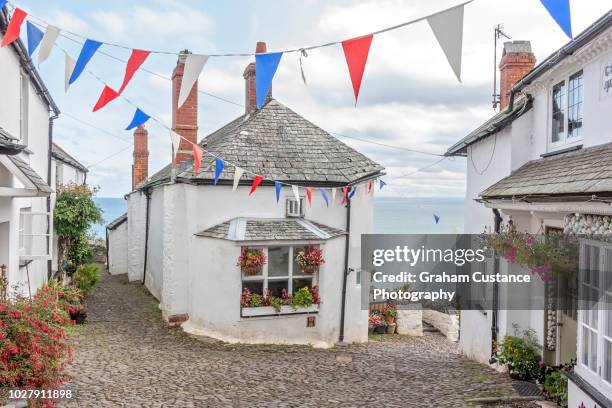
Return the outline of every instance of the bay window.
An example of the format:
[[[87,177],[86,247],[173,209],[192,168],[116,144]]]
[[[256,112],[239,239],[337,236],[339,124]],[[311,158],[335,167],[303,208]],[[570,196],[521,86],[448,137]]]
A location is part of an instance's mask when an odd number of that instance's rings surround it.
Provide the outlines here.
[[[582,138],[584,87],[583,72],[579,71],[553,86],[551,97],[552,101],[551,110],[551,137],[550,141],[552,148],[576,142]]]

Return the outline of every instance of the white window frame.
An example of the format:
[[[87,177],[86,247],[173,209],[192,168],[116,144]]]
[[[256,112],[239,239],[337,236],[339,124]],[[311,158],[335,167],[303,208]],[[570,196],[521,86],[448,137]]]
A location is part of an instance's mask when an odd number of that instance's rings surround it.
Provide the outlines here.
[[[31,212],[31,207],[20,209],[18,232],[19,236],[19,252],[20,260],[51,259],[51,234],[49,233],[34,232],[35,221],[38,217],[42,217],[46,218],[46,226],[49,226],[48,231],[51,231],[51,213],[47,212]],[[34,245],[34,240],[40,237],[44,237],[44,242],[43,247],[46,247],[45,253],[36,254],[31,252],[31,249]],[[26,240],[30,240],[29,247],[26,243]]]
[[[27,146],[28,144],[28,132],[29,110],[29,77],[27,73],[21,70],[20,76],[19,91],[20,99],[19,103],[20,127],[19,129],[20,133],[20,139],[21,143]]]
[[[583,140],[584,128],[584,94],[585,90],[584,79],[584,71],[580,69],[554,82],[550,89],[549,97],[550,109],[549,115],[550,126],[548,132],[547,139],[550,149],[554,151],[554,150],[571,146],[577,144]],[[571,78],[580,73],[582,76],[582,86],[581,84],[582,99],[578,102],[582,104],[582,124],[579,136],[572,137],[568,137],[569,125],[569,117],[570,89],[569,87]],[[553,96],[554,88],[561,84],[562,84],[564,89],[564,93],[562,97],[563,107],[562,106],[563,118],[563,132],[559,140],[555,142],[552,141],[554,120],[553,119],[554,110]]]
[[[305,215],[305,201],[304,197],[300,196],[299,202],[293,197],[287,197],[286,202],[286,217],[303,218]],[[297,212],[295,210],[297,206]]]
[[[612,377],[610,382],[604,379],[604,351],[605,341],[612,341],[610,337],[605,335],[605,325],[608,318],[608,314],[611,313],[610,307],[598,302],[592,310],[579,310],[578,315],[577,363],[574,371],[587,381],[608,398],[612,398]],[[598,277],[599,288],[598,289],[598,300],[604,295],[603,282],[605,282],[606,264],[612,265],[612,244],[585,239],[580,242],[580,263],[579,294],[580,303],[584,304],[585,295],[583,294],[584,286],[595,287],[584,283],[583,270],[586,266],[583,261],[583,252],[585,248],[590,246],[599,248]],[[583,330],[585,326],[592,336],[594,333],[597,337],[596,350],[597,354],[596,365],[596,369],[594,372],[583,360],[584,343]],[[585,322],[585,314],[597,312],[597,326],[591,326]],[[612,296],[612,292],[605,291],[610,296]],[[591,357],[589,354],[588,358],[589,362]]]
[[[261,275],[245,275],[241,270],[241,287],[243,282],[258,282],[263,281],[263,295],[267,292],[269,281],[288,281],[288,286],[287,291],[289,295],[293,295],[293,280],[297,278],[307,278],[312,279],[311,287],[318,285],[318,272],[311,275],[303,274],[294,274],[293,268],[294,266],[294,249],[308,246],[319,245],[321,248],[321,244],[317,243],[299,243],[290,245],[282,244],[275,244],[252,246],[245,245],[241,247],[246,247],[256,249],[263,249],[266,257],[269,261],[269,248],[282,247],[289,247],[288,268],[288,275],[284,276],[275,276],[271,277],[268,275],[269,265],[267,261],[263,266]]]

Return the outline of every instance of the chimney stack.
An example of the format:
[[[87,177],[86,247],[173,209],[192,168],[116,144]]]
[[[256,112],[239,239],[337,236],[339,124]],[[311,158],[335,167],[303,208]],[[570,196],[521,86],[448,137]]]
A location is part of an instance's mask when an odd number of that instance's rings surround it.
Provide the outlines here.
[[[511,41],[505,42],[502,57],[499,65],[500,73],[500,110],[504,110],[508,104],[509,98],[509,90],[530,71],[535,66],[536,60],[535,56],[532,51],[530,41]]]
[[[148,132],[142,124],[135,129],[133,134],[134,140],[133,162],[132,175],[132,191],[142,182],[148,178],[148,159],[149,155],[148,148]]]
[[[192,158],[192,147],[190,143],[197,143],[198,121],[198,97],[197,92],[198,86],[196,81],[190,93],[185,102],[180,109],[177,106],[184,71],[186,56],[191,53],[187,50],[183,50],[179,55],[177,63],[172,74],[172,130],[183,137],[180,142],[178,152],[176,152],[174,164],[179,164],[184,161]]]
[[[256,108],[256,74],[255,63],[252,62],[248,64],[244,71],[243,76],[245,80],[245,113],[249,113]],[[265,42],[257,42],[255,53],[267,53],[267,47]],[[269,95],[271,98],[271,87]]]

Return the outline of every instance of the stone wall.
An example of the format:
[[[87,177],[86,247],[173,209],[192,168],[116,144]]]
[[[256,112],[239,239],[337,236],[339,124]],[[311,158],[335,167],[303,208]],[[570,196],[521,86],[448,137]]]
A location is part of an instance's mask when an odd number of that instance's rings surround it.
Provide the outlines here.
[[[423,321],[433,326],[446,336],[449,341],[459,341],[459,314],[455,313],[442,313],[434,310],[424,309],[422,312]]]
[[[396,324],[397,322],[397,332],[398,334],[414,336],[423,336],[423,330],[422,324],[423,316],[422,311],[419,307],[418,309],[399,309]]]

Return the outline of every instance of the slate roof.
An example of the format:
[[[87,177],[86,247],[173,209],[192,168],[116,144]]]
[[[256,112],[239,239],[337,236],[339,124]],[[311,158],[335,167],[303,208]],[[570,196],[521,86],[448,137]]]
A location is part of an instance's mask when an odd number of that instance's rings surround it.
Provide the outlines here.
[[[507,197],[576,195],[589,195],[607,193],[612,194],[612,143],[610,143],[530,161],[507,177],[489,187],[479,194],[484,198]]]
[[[88,168],[79,162],[79,161],[69,154],[58,145],[54,141],[52,144],[52,157],[65,163],[75,168],[84,172],[88,172]]]
[[[200,143],[206,150],[246,170],[241,180],[251,180],[252,176],[248,172],[264,175],[266,178],[280,181],[300,183],[345,185],[352,182],[377,175],[384,170],[382,166],[353,149],[276,100],[271,98],[262,108],[241,116],[204,138]],[[214,157],[205,154],[199,174],[194,177],[191,160],[177,170],[177,181],[186,180],[193,182],[209,182],[214,179]],[[168,179],[172,168],[168,165],[149,179],[141,188],[158,181]],[[235,167],[227,163],[220,177],[220,181],[233,182]]]
[[[472,144],[502,129],[516,119],[531,109],[532,105],[532,100],[521,96],[515,100],[512,111],[508,107],[493,116],[449,148],[445,154],[447,156],[465,156],[467,153],[467,147]]]
[[[223,239],[233,241],[250,241],[307,240],[325,240],[346,234],[345,231],[311,221],[300,218],[284,218],[274,219],[252,218],[234,218],[195,234],[196,236]]]
[[[15,137],[2,128],[0,126],[0,154],[12,155],[16,154],[20,152],[26,148],[26,146],[19,143],[19,139]]]
[[[110,230],[114,230],[115,229],[126,221],[127,221],[127,212],[126,212],[108,224],[106,225],[106,229]]]
[[[51,189],[47,183],[31,168],[27,162],[18,157],[13,155],[14,156],[7,156],[9,160],[11,160],[15,166],[17,166],[22,173],[32,182],[37,190],[45,195],[49,195],[51,193]]]

